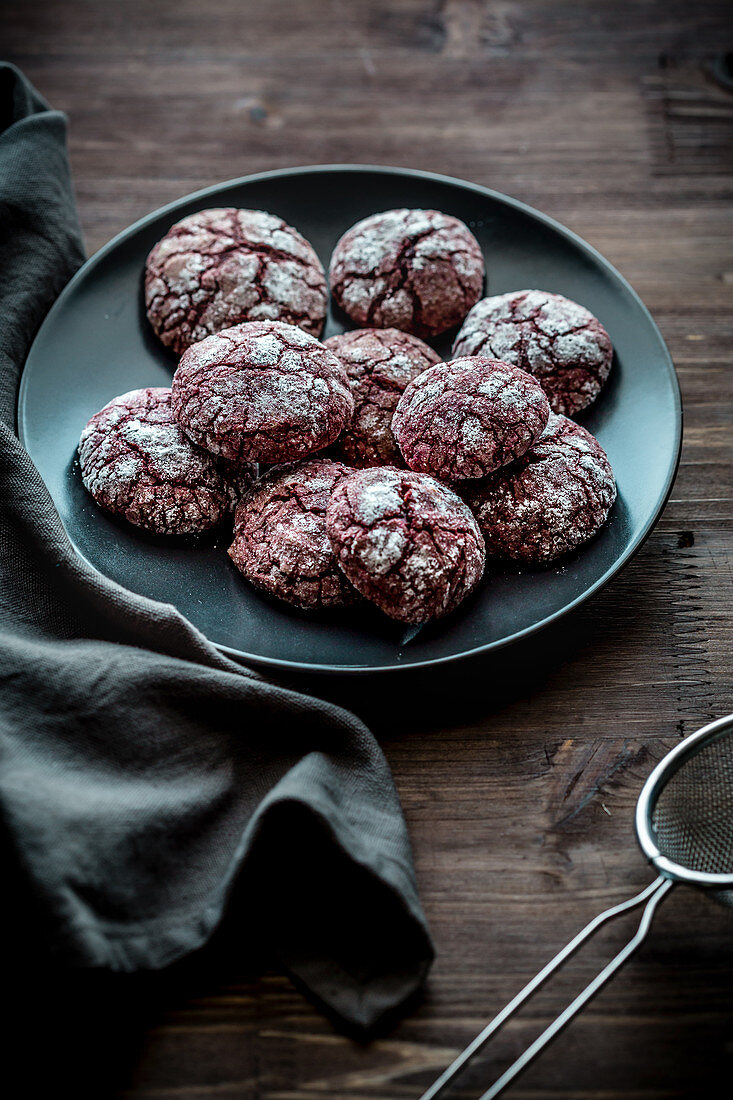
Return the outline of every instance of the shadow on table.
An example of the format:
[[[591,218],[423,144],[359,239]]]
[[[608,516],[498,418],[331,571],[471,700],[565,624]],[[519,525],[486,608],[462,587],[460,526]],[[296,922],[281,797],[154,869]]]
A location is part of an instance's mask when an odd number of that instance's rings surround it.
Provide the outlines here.
[[[388,727],[390,740],[416,730],[424,733],[442,726],[459,726],[497,712],[513,702],[535,695],[568,664],[583,654],[588,655],[598,633],[595,616],[573,614],[538,633],[504,648],[433,668],[423,669],[406,668],[400,672],[366,676],[347,676],[333,677],[291,674],[278,680],[286,686],[327,699],[357,713],[379,738]]]
[[[41,950],[18,966],[22,953],[17,951],[4,984],[5,1000],[11,1011],[11,1022],[4,1029],[3,1081],[23,1081],[22,1095],[44,1097],[60,1096],[68,1091],[76,1100],[106,1100],[133,1092],[138,1070],[155,1029],[170,1022],[169,1012],[185,1013],[186,1005],[199,998],[217,995],[234,982],[254,982],[263,969],[248,968],[241,956],[233,965],[231,942],[228,954],[215,945],[163,970],[133,975],[114,974],[102,971],[59,970],[46,960]],[[196,1073],[196,1039],[188,1042],[175,1041],[177,1072],[187,1065],[192,1078]],[[236,1061],[236,1053],[221,1051],[224,1063]],[[248,1040],[244,1025],[235,1040],[237,1045]],[[163,1066],[169,1059],[164,1042]]]
[[[152,1061],[144,1055],[153,1031],[194,998],[215,995],[233,981],[231,959],[211,947],[193,959],[162,972],[133,977],[93,973],[53,973],[37,965],[14,975],[4,991],[12,1019],[6,1031],[3,1080],[23,1080],[22,1095],[52,1097],[70,1091],[76,1100],[112,1100],[150,1090],[151,1095],[171,1096],[190,1082],[195,1095],[215,1095],[218,1081],[235,1081],[223,1094],[248,1100],[295,1091],[306,1083],[298,1078],[298,1066],[287,1062],[278,1070],[283,1080],[260,1079],[259,1024],[225,1029],[201,1065],[196,1035],[176,1045],[175,1063],[159,1040]],[[713,909],[713,930],[700,912],[700,939],[680,935],[680,918],[670,913],[630,970],[616,980],[606,1008],[612,1028],[600,1052],[588,1041],[588,1028],[577,1022],[527,1073],[522,1085],[561,1097],[570,1085],[577,1097],[596,1095],[599,1069],[609,1095],[635,1094],[648,1073],[653,1073],[654,1094],[684,1098],[720,1095],[717,1088],[729,1062],[730,966],[720,951],[720,921]],[[476,1095],[502,1072],[561,1005],[545,998],[540,1008],[498,1035],[494,1045],[477,1059],[464,1076],[454,1095]],[[290,1048],[287,1036],[314,1029],[308,1015],[285,1013],[280,1019],[280,1032],[263,1041],[275,1060]],[[435,1076],[435,1071],[406,1067],[399,1093],[417,1097]],[[559,995],[568,1001],[590,975],[573,970],[563,978]],[[473,1036],[461,1026],[452,1038],[456,1049]],[[705,938],[711,931],[718,942],[714,958]],[[273,1017],[265,1005],[262,1022],[273,1028]],[[164,1086],[173,1064],[175,1085]],[[253,1072],[238,1078],[243,1061]],[[486,1003],[487,1020],[499,1006]],[[199,1012],[199,1042],[206,1029]],[[424,1038],[435,1044],[435,1030]]]
[[[310,1003],[344,1036],[362,1043],[388,1033],[405,1013],[413,1012],[424,996],[419,991],[369,1030],[347,1025],[295,977],[291,989],[278,956],[278,944],[289,943],[295,962],[307,956],[299,948],[314,944],[317,958],[324,952],[324,938],[337,961],[354,935],[360,935],[354,898],[358,898],[360,875],[350,878],[340,862],[311,867],[304,855],[294,857],[303,879],[294,871],[278,880],[265,860],[250,865],[246,886],[232,894],[227,916],[207,946],[162,970],[131,974],[62,968],[49,957],[42,920],[10,854],[0,848],[7,894],[14,904],[5,907],[0,922],[6,947],[3,990],[10,1011],[4,1032],[2,1080],[23,1080],[23,1095],[53,1097],[70,1087],[75,1100],[104,1100],[134,1092],[141,1065],[145,1075],[151,1067],[146,1050],[153,1045],[152,1074],[167,1077],[173,1068],[177,1084],[203,1076],[202,1091],[220,1077],[235,1082],[233,1095],[245,1097],[260,1096],[260,1027],[292,1029],[302,1021],[311,1032],[316,1026]],[[344,914],[335,911],[333,927],[325,926],[318,908],[302,901],[311,889],[316,897],[324,893],[317,875],[332,876],[338,865]],[[398,973],[410,949],[424,950],[401,938],[395,923],[383,928],[384,945],[374,949],[388,973]],[[269,902],[260,915],[252,896],[261,897],[266,889]],[[312,833],[300,823],[304,849],[312,843]],[[376,936],[366,912],[362,934]],[[293,930],[294,912],[299,932]]]

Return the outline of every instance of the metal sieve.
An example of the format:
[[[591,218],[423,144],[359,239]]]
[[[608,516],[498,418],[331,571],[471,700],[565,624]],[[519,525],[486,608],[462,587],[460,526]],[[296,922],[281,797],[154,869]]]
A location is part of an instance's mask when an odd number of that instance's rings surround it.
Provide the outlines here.
[[[645,856],[660,874],[644,891],[598,915],[523,988],[423,1094],[420,1100],[434,1100],[487,1042],[533,993],[606,922],[643,904],[644,908],[637,930],[630,940],[479,1099],[488,1100],[498,1097],[608,981],[645,939],[658,904],[679,881],[700,887],[724,904],[733,905],[733,714],[713,722],[686,738],[665,756],[648,777],[638,800],[635,819],[637,837]]]

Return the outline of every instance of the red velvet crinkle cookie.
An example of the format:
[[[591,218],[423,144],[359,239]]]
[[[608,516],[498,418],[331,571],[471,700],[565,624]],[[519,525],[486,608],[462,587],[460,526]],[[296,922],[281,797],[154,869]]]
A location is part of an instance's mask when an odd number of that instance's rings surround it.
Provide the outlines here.
[[[171,390],[164,388],[147,388],[132,391],[115,398],[91,418],[82,433],[79,446],[79,458],[83,483],[96,502],[102,507],[153,533],[182,535],[201,532],[217,524],[234,507],[234,482],[224,474],[210,454],[192,445],[171,414]],[[252,468],[239,467],[236,474],[240,485],[254,476]]]
[[[331,444],[351,419],[355,403],[342,362],[320,342],[299,328],[279,322],[249,322],[225,330],[189,348],[182,357],[172,382],[173,413],[192,442],[230,460],[277,463],[301,458]]]
[[[523,454],[541,435],[550,414],[549,402],[541,386],[531,375],[504,362],[480,357],[468,357],[431,367],[408,385],[397,406],[392,423],[394,436],[409,468],[448,480],[482,477]]]
[[[333,489],[349,471],[343,464],[325,459],[317,459],[270,470],[240,503],[235,514],[234,539],[228,553],[243,576],[255,586],[288,603],[305,610],[332,607],[351,603],[358,596],[336,563],[326,531],[325,512]]]
[[[393,327],[421,336],[435,336],[459,324],[480,296],[483,287],[484,263],[480,246],[466,225],[457,218],[432,210],[396,209],[370,216],[357,223],[343,235],[336,245],[330,262],[330,282],[335,301],[359,326]]]
[[[483,572],[485,557],[484,543],[476,521],[461,499],[450,489],[428,476],[389,467],[377,467],[354,472],[336,486],[325,514],[327,530],[339,564],[354,587],[389,616],[402,622],[420,623],[453,611],[477,584]]]
[[[584,307],[560,295],[537,290],[523,290],[482,299],[469,313],[454,343],[454,356],[486,355],[511,363],[534,375],[547,392],[553,412],[573,416],[596,399],[609,374],[613,353],[610,337],[599,321]]]
[[[549,562],[575,549],[592,537],[605,522],[616,496],[616,487],[612,468],[600,444],[586,429],[562,415],[552,414],[544,433],[536,445],[515,463],[499,470],[484,481],[466,488],[464,497],[478,519],[490,555],[536,563]]]
[[[352,421],[337,440],[338,455],[356,467],[383,465],[402,465],[402,457],[391,432],[392,416],[402,393],[409,382],[427,368],[439,362],[441,358],[434,350],[413,335],[394,329],[357,329],[332,337],[323,343],[343,362],[355,398],[355,411]]]
[[[161,341],[179,354],[194,343],[235,324],[250,320],[278,320],[297,325],[313,335],[320,335],[327,307],[327,286],[324,270],[312,246],[294,229],[277,216],[261,211],[228,208],[199,211],[176,223],[148,254],[145,272],[145,298],[148,318]]]

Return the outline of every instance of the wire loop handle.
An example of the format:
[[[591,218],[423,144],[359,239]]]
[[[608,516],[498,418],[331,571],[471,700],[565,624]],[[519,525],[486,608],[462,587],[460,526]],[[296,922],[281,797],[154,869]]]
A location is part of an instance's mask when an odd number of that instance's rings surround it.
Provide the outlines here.
[[[638,929],[630,940],[567,1007],[479,1099],[494,1100],[534,1059],[604,985],[642,943],[649,929],[657,905],[676,883],[661,875],[635,897],[610,908],[597,916],[560,951],[495,1017],[421,1096],[419,1100],[434,1100],[503,1025],[544,983],[553,974],[606,922],[646,902]]]

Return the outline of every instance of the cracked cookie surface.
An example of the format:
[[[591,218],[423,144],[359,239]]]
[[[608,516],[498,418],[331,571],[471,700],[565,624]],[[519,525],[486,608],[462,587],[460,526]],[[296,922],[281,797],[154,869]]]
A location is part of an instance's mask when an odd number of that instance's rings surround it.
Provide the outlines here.
[[[613,354],[611,340],[602,324],[584,307],[560,295],[537,290],[524,290],[481,299],[469,313],[453,345],[453,354],[457,356],[484,355],[499,358],[535,375],[547,393],[553,412],[573,416],[596,399],[610,372]]]
[[[462,602],[482,577],[485,559],[483,538],[475,519],[462,500],[451,490],[429,476],[388,467],[376,467],[353,472],[339,483],[331,496],[326,515],[326,527],[339,565],[355,588],[391,618],[408,623],[420,623],[448,614]]]
[[[235,496],[254,476],[253,468],[240,466],[224,473],[210,454],[194,446],[174,419],[171,410],[171,390],[157,387],[131,391],[114,399],[92,417],[83,430],[79,445],[79,459],[83,483],[96,502],[102,507],[155,534],[192,534],[204,531],[218,523],[233,509]]]
[[[337,242],[330,263],[330,284],[335,301],[358,325],[381,328],[392,327],[424,337],[436,336],[459,324],[481,295],[484,276],[484,262],[480,246],[466,225],[455,217],[433,210],[412,210],[402,208],[372,215],[355,224]]]
[[[354,330],[332,337],[323,343],[343,362],[354,395],[355,409],[352,421],[339,438],[336,445],[338,456],[356,468],[382,465],[403,465],[402,456],[391,432],[392,416],[405,387],[424,370],[440,361],[440,355],[417,337],[394,328]]]
[[[313,248],[298,231],[274,215],[261,211],[226,208],[200,211],[177,222],[150,252],[145,266],[145,300],[148,319],[164,345],[181,354],[187,347],[221,330],[247,320],[279,320],[293,324],[316,336],[321,334],[327,307],[327,285],[324,270]]]
[[[341,606],[352,602],[358,597],[336,562],[326,531],[325,519],[326,509],[334,487],[351,471],[343,464],[325,459],[317,459],[269,470],[241,501],[235,514],[234,539],[228,553],[243,576],[255,586],[288,603],[305,610]]]
[[[450,481],[482,477],[526,452],[542,434],[550,413],[548,399],[541,386],[531,375],[507,363],[482,357],[465,357],[431,367],[410,383],[400,399],[392,421],[392,431],[407,464],[411,469]]]
[[[344,367],[337,356],[300,328],[279,322],[246,322],[211,336],[186,350],[174,375],[172,385],[174,415],[192,442],[230,460],[278,463],[302,458],[331,444],[352,418],[354,401]]]
[[[590,539],[605,523],[616,496],[616,486],[611,465],[599,442],[584,428],[563,415],[552,414],[544,433],[534,447],[518,460],[475,485],[463,487],[462,495],[474,512],[485,537],[487,552],[498,557],[536,563],[548,563],[574,550]]]

